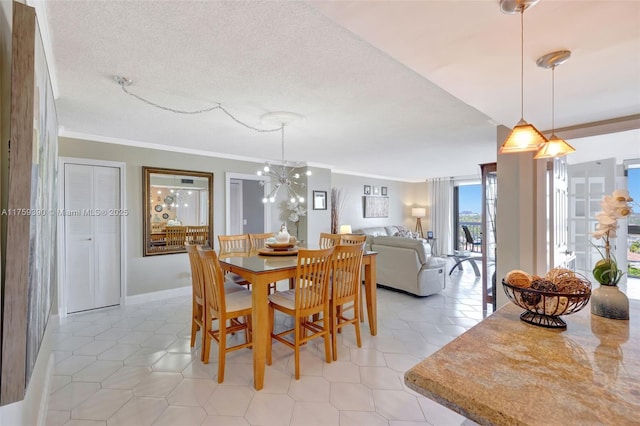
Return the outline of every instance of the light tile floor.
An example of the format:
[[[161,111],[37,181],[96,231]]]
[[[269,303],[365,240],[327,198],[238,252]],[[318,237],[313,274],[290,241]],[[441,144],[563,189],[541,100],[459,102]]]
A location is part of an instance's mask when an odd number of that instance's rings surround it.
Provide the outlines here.
[[[362,328],[362,348],[356,348],[354,327],[347,327],[339,338],[339,358],[337,362],[325,363],[322,339],[310,342],[301,352],[301,380],[293,378],[293,351],[275,341],[273,348],[273,365],[266,368],[264,390],[257,392],[252,387],[252,353],[247,349],[228,354],[224,384],[217,384],[217,350],[212,350],[211,362],[207,366],[200,361],[200,335],[195,350],[189,347],[191,298],[185,297],[74,315],[61,320],[54,333],[55,367],[50,393],[47,421],[48,426],[151,425],[287,425],[291,426],[336,425],[382,425],[401,426],[474,424],[463,417],[407,388],[402,380],[405,371],[483,319],[481,304],[481,282],[468,267],[464,272],[455,271],[447,280],[447,288],[438,294],[422,298],[378,288],[378,336],[371,336],[366,321]],[[286,326],[286,318],[278,317],[279,327]]]

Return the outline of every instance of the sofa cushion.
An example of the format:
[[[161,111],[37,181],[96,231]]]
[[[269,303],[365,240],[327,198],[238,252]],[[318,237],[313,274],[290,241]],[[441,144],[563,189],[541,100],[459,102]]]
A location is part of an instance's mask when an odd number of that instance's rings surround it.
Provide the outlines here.
[[[385,236],[389,235],[386,228],[384,227],[371,227],[367,228],[363,228],[355,231],[354,233],[359,234],[363,234],[374,237],[379,236]]]
[[[389,236],[377,236],[372,238],[372,249],[375,250],[375,245],[382,245],[415,250],[418,256],[418,258],[421,264],[425,264],[428,258],[430,258],[431,248],[425,239],[414,239]]]

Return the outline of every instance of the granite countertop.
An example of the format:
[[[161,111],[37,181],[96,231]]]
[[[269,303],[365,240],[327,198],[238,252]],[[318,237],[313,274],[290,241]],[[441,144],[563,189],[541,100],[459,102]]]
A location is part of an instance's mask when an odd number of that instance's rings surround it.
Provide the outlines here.
[[[567,323],[566,330],[550,329],[527,324],[518,318],[523,309],[509,303],[468,331],[405,373],[405,381],[408,387],[480,424],[515,425],[571,425],[604,424],[615,425],[640,424],[640,301],[630,300],[630,321],[605,319],[591,314],[589,305],[576,313],[562,317]]]

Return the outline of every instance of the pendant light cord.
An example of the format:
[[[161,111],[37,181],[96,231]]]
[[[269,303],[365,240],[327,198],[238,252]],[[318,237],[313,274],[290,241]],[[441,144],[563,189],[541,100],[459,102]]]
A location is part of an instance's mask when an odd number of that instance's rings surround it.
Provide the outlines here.
[[[286,125],[282,124],[281,129],[281,147],[282,161],[283,173],[284,175],[285,161],[285,155],[284,140],[285,126]]]
[[[249,129],[260,133],[275,132],[280,130],[282,128],[263,129],[252,126],[240,120],[219,103],[211,107],[195,110],[181,110],[160,105],[129,91],[126,87],[128,80],[130,85],[130,80],[124,79],[116,80],[116,81],[121,87],[124,93],[135,98],[142,102],[159,109],[179,114],[192,115],[209,112],[215,110],[219,110],[221,111],[235,122]]]
[[[556,134],[555,133],[555,70],[555,66],[554,64],[551,68],[552,72],[552,104],[551,108],[552,116],[552,135]]]
[[[523,17],[525,8],[521,5],[521,119],[525,118],[524,117],[524,111],[523,113],[524,107],[524,26],[523,21],[524,23]]]

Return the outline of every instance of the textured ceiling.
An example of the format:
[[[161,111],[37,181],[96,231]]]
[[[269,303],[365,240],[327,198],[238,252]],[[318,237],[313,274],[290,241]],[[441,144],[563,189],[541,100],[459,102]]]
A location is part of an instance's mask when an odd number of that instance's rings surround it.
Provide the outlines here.
[[[51,44],[49,56],[57,89],[59,120],[66,135],[102,140],[150,144],[259,160],[280,158],[280,134],[258,133],[236,124],[218,110],[198,115],[181,115],[157,109],[124,94],[111,78],[122,74],[134,80],[131,91],[160,105],[194,111],[220,103],[248,125],[261,126],[260,115],[272,111],[292,111],[307,117],[286,129],[286,158],[331,167],[335,170],[413,181],[442,176],[478,175],[478,163],[496,161],[495,124],[514,125],[520,114],[519,17],[500,13],[497,1],[345,2],[58,1],[39,6]],[[535,66],[536,57],[561,48],[573,50],[573,58],[556,70],[556,127],[573,126],[589,122],[640,114],[640,2],[630,1],[565,2],[548,0],[525,12],[525,118],[542,130],[550,129],[551,73]],[[628,135],[636,150],[640,158],[638,132]]]

